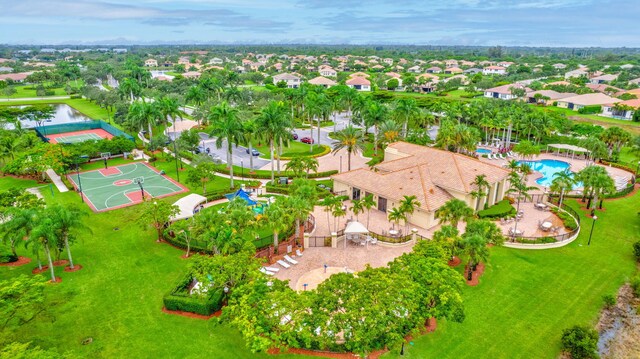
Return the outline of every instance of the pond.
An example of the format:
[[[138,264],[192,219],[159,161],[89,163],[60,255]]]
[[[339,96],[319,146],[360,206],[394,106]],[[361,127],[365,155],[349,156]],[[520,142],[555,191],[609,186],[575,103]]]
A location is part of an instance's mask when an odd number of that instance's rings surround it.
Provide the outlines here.
[[[65,104],[53,104],[50,106],[54,107],[54,116],[50,119],[46,120],[42,125],[46,126],[59,124],[80,122],[91,121],[92,119],[88,117],[71,107]],[[24,119],[20,119],[23,128],[33,128],[38,126],[38,123],[34,121]],[[18,106],[21,108],[28,107],[26,106]]]

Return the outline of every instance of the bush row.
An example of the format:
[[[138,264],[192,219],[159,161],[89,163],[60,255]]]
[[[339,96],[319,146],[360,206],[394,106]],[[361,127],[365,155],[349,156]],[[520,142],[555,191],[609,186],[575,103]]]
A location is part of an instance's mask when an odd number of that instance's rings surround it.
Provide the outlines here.
[[[516,215],[516,210],[511,204],[509,200],[505,199],[484,210],[478,212],[478,218],[494,219],[508,217],[512,217]]]
[[[551,237],[541,237],[534,239],[536,240],[531,240],[523,238],[515,237],[516,242],[526,244],[541,244],[554,243],[558,241],[555,238]]]
[[[245,178],[266,179],[271,179],[271,172],[261,171],[256,173],[245,172],[244,175]],[[309,174],[308,178],[319,178],[328,177],[339,172],[336,170],[332,170],[330,171],[318,172]],[[215,171],[221,173],[229,175],[230,173],[229,169],[224,165],[216,166]],[[279,176],[276,172],[275,177],[283,177],[285,176],[291,178],[294,176],[293,172],[289,172],[283,171]]]
[[[600,162],[604,165],[608,165],[617,168],[622,169],[635,174],[636,173],[636,169],[631,167],[631,166],[620,163],[605,161],[607,160],[601,160]]]
[[[266,187],[267,192],[274,193],[276,193],[288,195],[290,191],[290,189],[288,185],[284,185],[274,184],[271,182],[267,182],[265,187]],[[319,198],[323,198],[331,194],[330,190],[318,187],[317,186],[317,190],[318,196]]]
[[[202,296],[191,295],[186,291],[193,280],[193,275],[189,274],[180,280],[178,284],[175,288],[165,295],[163,299],[164,307],[169,310],[173,310],[189,312],[207,316],[221,309],[223,302],[224,294],[221,289],[213,290]]]
[[[551,210],[557,217],[563,221],[563,224],[565,228],[571,231],[575,230],[579,227],[575,219],[570,215],[567,212],[558,210],[555,206]]]
[[[311,155],[305,155],[295,156],[298,157],[309,157],[314,158],[321,157],[331,152],[331,148],[329,146],[323,145],[319,145],[322,147],[322,151]],[[279,158],[282,160],[290,160],[295,157],[293,156],[284,156]]]

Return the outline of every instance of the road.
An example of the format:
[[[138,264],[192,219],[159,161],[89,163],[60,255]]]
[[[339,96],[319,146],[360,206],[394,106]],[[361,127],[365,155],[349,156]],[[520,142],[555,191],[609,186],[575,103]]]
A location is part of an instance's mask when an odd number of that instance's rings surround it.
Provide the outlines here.
[[[217,155],[224,162],[226,162],[227,154],[226,155],[227,141],[223,139],[221,148],[216,148],[215,139],[210,138],[206,133],[199,133],[201,140],[202,138],[200,149],[205,151],[209,148],[209,153]],[[246,168],[250,168],[250,155],[246,152],[247,148],[242,146],[234,146],[232,158],[233,160],[233,164],[238,166],[242,165]],[[263,159],[257,156],[253,156],[253,169],[258,169],[270,163],[269,159]]]

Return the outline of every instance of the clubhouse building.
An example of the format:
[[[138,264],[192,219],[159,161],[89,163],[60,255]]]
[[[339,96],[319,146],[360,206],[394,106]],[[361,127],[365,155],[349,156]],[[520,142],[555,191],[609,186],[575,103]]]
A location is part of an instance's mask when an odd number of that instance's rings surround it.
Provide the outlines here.
[[[467,156],[438,149],[402,142],[397,142],[389,145],[385,150],[385,160],[371,169],[362,168],[333,175],[335,193],[345,193],[351,199],[360,199],[372,193],[378,211],[386,212],[398,206],[404,195],[414,195],[421,204],[413,214],[408,216],[408,222],[423,228],[430,228],[438,224],[438,220],[434,218],[435,212],[449,200],[455,198],[463,200],[473,209],[482,209],[486,201],[489,206],[503,199],[508,188],[508,170]],[[478,189],[473,183],[478,175],[485,175],[489,186],[488,195],[482,198],[474,198],[471,193]]]

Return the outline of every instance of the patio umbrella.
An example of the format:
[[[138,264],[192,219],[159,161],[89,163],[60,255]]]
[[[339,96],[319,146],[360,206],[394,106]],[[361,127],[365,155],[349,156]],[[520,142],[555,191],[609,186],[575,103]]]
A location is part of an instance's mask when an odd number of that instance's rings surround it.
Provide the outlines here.
[[[355,221],[348,223],[348,224],[344,232],[345,236],[344,246],[346,249],[346,239],[347,235],[354,234],[360,235],[363,234],[368,234],[369,232],[367,228],[361,223],[356,221]]]

